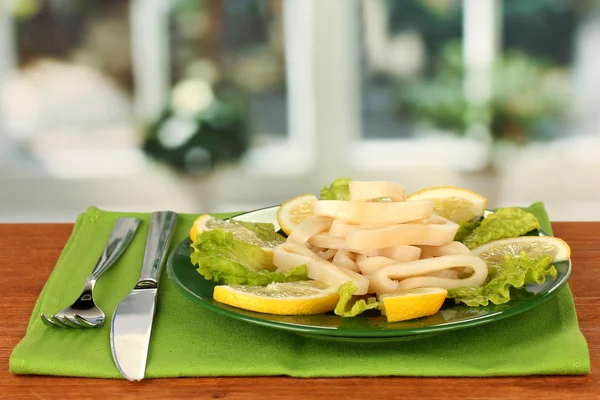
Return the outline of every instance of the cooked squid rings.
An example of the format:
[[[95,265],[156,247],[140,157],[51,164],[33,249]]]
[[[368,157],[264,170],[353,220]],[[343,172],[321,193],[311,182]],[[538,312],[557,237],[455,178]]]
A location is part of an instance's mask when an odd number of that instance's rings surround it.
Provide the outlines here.
[[[355,296],[368,293],[387,294],[412,288],[433,287],[449,289],[465,286],[478,286],[484,283],[488,274],[486,263],[460,243],[453,240],[460,225],[433,213],[433,203],[427,200],[419,201],[405,201],[404,187],[391,182],[370,182],[350,181],[350,201],[320,200],[312,203],[313,215],[302,222],[291,232],[286,242],[275,247],[272,261],[279,271],[286,271],[298,265],[306,264],[308,278],[321,281],[335,288],[350,280],[356,287]]]
[[[447,289],[451,289],[466,286],[478,286],[484,283],[488,273],[486,263],[480,258],[473,255],[460,254],[458,255],[450,255],[395,264],[384,267],[369,276],[371,282],[371,286],[377,294],[386,293],[391,293],[401,290],[424,287],[438,287]],[[468,278],[458,279],[445,278],[437,276],[427,276],[428,273],[432,273],[456,267],[463,267],[474,271]]]

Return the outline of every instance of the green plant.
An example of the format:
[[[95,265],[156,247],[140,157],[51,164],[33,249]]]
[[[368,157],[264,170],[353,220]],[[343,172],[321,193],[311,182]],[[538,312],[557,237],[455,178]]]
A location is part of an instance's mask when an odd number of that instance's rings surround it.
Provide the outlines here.
[[[165,164],[177,172],[184,174],[202,174],[211,171],[215,165],[224,162],[234,161],[243,155],[249,145],[249,137],[248,106],[246,96],[237,86],[220,84],[212,88],[214,96],[206,105],[195,110],[183,109],[173,102],[166,108],[160,118],[147,127],[146,134],[142,147],[144,152],[154,159]],[[185,93],[194,97],[193,86],[191,93]]]
[[[567,71],[539,58],[534,58],[522,52],[513,51],[504,53],[494,65],[492,73],[492,96],[487,104],[480,106],[471,105],[464,97],[462,49],[459,42],[451,42],[446,45],[440,57],[438,66],[433,76],[412,81],[402,81],[398,83],[396,106],[397,114],[423,125],[463,134],[472,123],[483,123],[489,126],[493,138],[520,142],[539,139],[549,139],[556,135],[560,123],[568,113],[569,84]]]

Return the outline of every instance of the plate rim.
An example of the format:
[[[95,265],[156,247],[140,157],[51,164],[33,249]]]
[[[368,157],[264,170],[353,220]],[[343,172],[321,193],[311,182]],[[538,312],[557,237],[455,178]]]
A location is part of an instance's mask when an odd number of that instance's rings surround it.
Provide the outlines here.
[[[524,313],[544,303],[553,297],[567,285],[572,272],[572,265],[571,258],[561,263],[566,263],[566,270],[564,276],[545,292],[528,301],[521,302],[518,307],[498,311],[466,320],[446,323],[441,325],[435,325],[411,328],[387,329],[365,329],[360,335],[344,334],[345,330],[338,327],[314,326],[270,320],[246,315],[235,311],[235,307],[229,306],[230,309],[214,304],[214,300],[201,297],[182,284],[176,277],[173,267],[173,262],[179,248],[185,246],[189,249],[191,242],[189,235],[176,245],[169,255],[167,262],[167,273],[171,281],[180,292],[190,299],[209,310],[224,316],[261,326],[273,328],[295,333],[308,334],[313,337],[324,336],[328,338],[334,337],[350,339],[366,339],[374,341],[378,339],[403,338],[410,336],[428,336],[432,334],[483,325]],[[248,214],[281,207],[277,205],[234,214],[226,218],[233,218]],[[348,332],[353,331],[359,328],[351,328]]]

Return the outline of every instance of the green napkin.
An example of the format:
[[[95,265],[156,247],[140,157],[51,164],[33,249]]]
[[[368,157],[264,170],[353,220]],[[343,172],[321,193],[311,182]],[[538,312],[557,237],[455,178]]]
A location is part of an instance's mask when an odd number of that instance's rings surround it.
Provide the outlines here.
[[[157,312],[151,339],[146,377],[286,375],[300,377],[375,376],[483,376],[557,374],[585,374],[590,372],[590,360],[586,341],[579,329],[571,292],[568,286],[544,304],[522,314],[492,323],[438,335],[395,342],[375,343],[350,343],[310,337],[235,320],[212,312],[183,296],[171,282],[164,267],[160,283]],[[10,360],[10,371],[16,374],[32,374],[110,378],[121,378],[113,362],[109,344],[109,323],[98,329],[66,330],[47,327],[40,321],[39,312],[54,313],[66,306],[78,295],[82,285],[101,252],[116,219],[123,216],[139,216],[143,221],[129,248],[117,263],[99,280],[95,294],[109,321],[118,302],[131,290],[139,275],[148,225],[148,214],[106,212],[92,207],[78,217],[74,230],[36,304],[25,336],[13,351]],[[180,214],[171,249],[187,236],[195,215]],[[543,204],[537,202],[531,209],[541,221],[545,230],[552,232]]]

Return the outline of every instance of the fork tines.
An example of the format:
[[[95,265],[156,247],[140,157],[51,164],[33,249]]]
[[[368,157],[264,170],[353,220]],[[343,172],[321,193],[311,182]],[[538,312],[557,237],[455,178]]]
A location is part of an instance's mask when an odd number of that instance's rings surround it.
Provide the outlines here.
[[[62,316],[58,315],[52,315],[48,316],[41,312],[41,319],[46,325],[63,328],[91,328],[101,326],[103,323],[103,321],[90,321],[82,317],[78,314],[74,314],[73,317]]]

